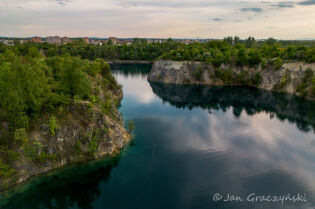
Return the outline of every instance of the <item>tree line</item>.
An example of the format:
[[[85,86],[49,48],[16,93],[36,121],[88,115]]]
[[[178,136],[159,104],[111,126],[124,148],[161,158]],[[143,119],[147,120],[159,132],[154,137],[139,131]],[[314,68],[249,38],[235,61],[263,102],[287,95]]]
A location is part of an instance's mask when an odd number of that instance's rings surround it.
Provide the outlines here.
[[[263,41],[250,37],[244,40],[237,37],[227,37],[222,40],[214,40],[203,43],[197,43],[186,44],[170,39],[162,43],[149,43],[143,39],[135,39],[133,44],[114,45],[110,42],[101,46],[100,45],[86,44],[81,40],[77,40],[65,45],[53,45],[46,43],[38,44],[30,42],[23,44],[16,42],[15,46],[9,47],[9,46],[0,45],[0,52],[7,48],[11,48],[13,52],[19,55],[26,55],[31,47],[37,47],[43,55],[47,57],[60,56],[68,54],[72,56],[79,56],[83,59],[93,60],[99,58],[107,60],[142,60],[153,61],[157,59],[185,60],[194,61],[201,61],[211,63],[217,67],[222,63],[235,63],[239,65],[254,65],[258,63],[263,63],[271,59],[277,59],[277,62],[281,62],[284,60],[294,60],[308,62],[315,62],[315,41],[281,41],[271,38]]]

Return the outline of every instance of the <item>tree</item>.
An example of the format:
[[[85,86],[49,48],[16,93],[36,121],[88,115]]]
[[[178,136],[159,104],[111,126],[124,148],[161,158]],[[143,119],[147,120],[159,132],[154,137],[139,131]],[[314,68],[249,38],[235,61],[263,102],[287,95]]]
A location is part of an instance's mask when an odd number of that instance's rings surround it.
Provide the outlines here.
[[[51,62],[48,62],[53,69],[55,73],[56,79],[59,80],[59,84],[58,89],[59,91],[69,95],[73,98],[76,94],[82,98],[87,98],[91,91],[91,83],[89,78],[86,72],[87,72],[89,67],[88,62],[83,61],[79,58],[75,57],[65,56],[60,58],[57,58]]]
[[[222,40],[230,44],[231,46],[233,43],[233,37],[229,36],[227,37],[226,37]]]
[[[225,58],[225,57],[223,53],[220,51],[218,50],[213,53],[213,58],[212,62],[215,67],[219,67],[223,62],[224,64]]]
[[[245,46],[248,48],[250,48],[254,46],[256,41],[255,38],[250,36],[249,38],[245,40]]]
[[[268,38],[266,42],[268,46],[269,45],[270,46],[275,44],[277,41],[276,39],[272,38]]]
[[[6,111],[6,115],[8,120],[9,120],[18,126],[23,127],[26,125],[28,119],[27,118],[26,113],[38,113],[40,110],[42,105],[46,98],[47,92],[49,91],[48,80],[45,74],[45,66],[43,62],[37,59],[30,58],[27,60],[17,56],[11,51],[6,51],[4,58],[5,62],[0,63],[0,107],[4,107]]]
[[[247,64],[248,62],[248,57],[245,49],[243,48],[241,48],[238,50],[237,57],[236,61],[238,66],[243,66]]]
[[[260,63],[261,61],[261,57],[260,53],[256,50],[250,50],[250,51],[248,55],[248,61],[249,65],[256,65]]]
[[[234,39],[234,45],[241,43],[240,42],[240,38],[237,36],[235,36]]]
[[[129,134],[130,133],[132,133],[135,129],[135,125],[134,121],[130,120],[129,122],[128,120],[127,126]]]

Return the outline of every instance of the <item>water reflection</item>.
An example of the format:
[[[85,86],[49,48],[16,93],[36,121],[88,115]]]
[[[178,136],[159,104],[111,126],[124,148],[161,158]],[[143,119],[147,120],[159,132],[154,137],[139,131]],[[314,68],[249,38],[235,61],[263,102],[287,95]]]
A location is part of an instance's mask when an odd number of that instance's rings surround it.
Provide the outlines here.
[[[160,97],[165,101],[169,102],[178,108],[187,108],[191,109],[194,107],[200,107],[204,109],[212,110],[216,110],[220,109],[225,110],[231,107],[233,108],[233,113],[235,117],[239,117],[244,110],[249,116],[264,111],[270,113],[270,118],[277,117],[280,121],[287,120],[292,123],[295,123],[300,130],[307,132],[315,128],[315,102],[311,101],[306,101],[303,99],[292,95],[276,93],[259,89],[244,87],[230,87],[208,86],[200,86],[178,85],[155,83],[151,82],[150,84],[154,93]]]
[[[111,170],[118,165],[121,156],[117,156],[109,159],[103,159],[98,161],[74,165],[63,168],[45,175],[34,178],[29,182],[19,185],[12,189],[1,194],[0,199],[0,208],[11,209],[38,209],[42,208],[57,209],[73,208],[88,209],[94,208],[92,204],[99,196],[101,192],[100,188],[98,187],[100,183],[108,180]]]
[[[127,65],[115,64],[110,67],[114,70],[112,70],[118,82],[118,83],[123,84],[123,93],[127,96],[137,100],[138,104],[139,103],[147,104],[152,102],[155,98],[155,96],[150,87],[148,82],[144,82],[146,79],[146,77],[150,70],[152,66],[153,65],[145,64],[140,64],[142,65],[137,64]]]

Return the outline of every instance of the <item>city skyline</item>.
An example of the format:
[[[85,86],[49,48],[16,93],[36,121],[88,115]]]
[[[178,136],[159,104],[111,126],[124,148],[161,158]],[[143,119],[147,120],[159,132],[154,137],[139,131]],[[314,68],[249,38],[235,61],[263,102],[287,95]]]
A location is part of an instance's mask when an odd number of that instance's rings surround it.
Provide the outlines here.
[[[130,38],[134,37],[149,38],[204,38],[222,39],[227,36],[238,36],[243,39],[252,36],[258,39],[265,39],[269,37],[280,39],[315,39],[315,0],[273,1],[267,1],[249,0],[245,1],[227,0],[220,1],[216,0],[181,1],[177,0],[146,0],[121,0],[117,1],[111,0],[92,0],[88,2],[81,0],[0,0],[0,37],[29,37],[38,36],[45,37],[53,35],[72,37],[108,37],[113,36],[121,38]]]

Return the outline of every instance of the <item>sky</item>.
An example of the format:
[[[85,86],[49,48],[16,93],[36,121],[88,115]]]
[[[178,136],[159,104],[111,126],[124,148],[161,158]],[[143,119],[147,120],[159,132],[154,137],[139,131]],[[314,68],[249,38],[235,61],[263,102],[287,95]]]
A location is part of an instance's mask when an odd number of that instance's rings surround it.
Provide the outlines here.
[[[267,0],[170,0],[0,0],[0,36],[26,37],[37,36],[43,37],[53,35],[76,37],[105,37],[114,36],[122,38],[131,38],[135,37],[148,38],[223,38],[227,36],[237,36],[244,38],[252,36],[257,39],[273,37],[279,39],[315,39],[315,0],[295,0],[289,1]]]

